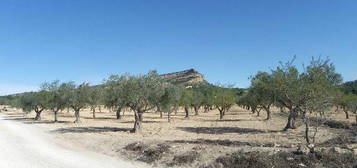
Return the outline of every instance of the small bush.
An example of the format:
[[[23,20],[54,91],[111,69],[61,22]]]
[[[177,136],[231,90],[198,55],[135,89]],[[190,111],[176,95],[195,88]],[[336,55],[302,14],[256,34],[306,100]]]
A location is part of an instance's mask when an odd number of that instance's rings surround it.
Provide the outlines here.
[[[135,143],[128,144],[128,145],[124,147],[125,150],[137,152],[142,152],[149,147],[149,146],[143,143],[139,142],[135,142]]]
[[[151,147],[148,148],[144,150],[142,155],[138,160],[148,163],[151,163],[161,159],[164,155],[166,153],[170,151],[170,146],[166,144],[158,144],[158,145]]]
[[[143,162],[150,163],[154,162],[161,159],[164,155],[166,153],[170,151],[170,146],[166,144],[148,145],[145,144],[141,142],[136,142],[130,144],[123,148],[128,151],[136,152],[139,156],[138,160]]]
[[[192,163],[196,160],[199,159],[201,155],[196,151],[192,151],[187,153],[186,154],[174,156],[173,161],[170,165],[170,166],[177,165],[191,164]]]
[[[326,167],[330,168],[335,167],[351,167],[357,166],[357,158],[355,154],[349,153],[342,154],[334,153],[317,153],[306,155],[298,155],[291,153],[285,152],[281,152],[271,155],[267,153],[255,152],[241,153],[243,152],[236,152],[229,155],[217,158],[215,162],[210,165],[204,166],[202,167],[207,168],[217,168],[221,167],[238,168],[269,168],[273,167],[278,168],[291,168],[308,167],[315,168]]]
[[[323,124],[331,128],[344,129],[351,129],[352,125],[350,123],[341,121],[332,120],[328,120]]]

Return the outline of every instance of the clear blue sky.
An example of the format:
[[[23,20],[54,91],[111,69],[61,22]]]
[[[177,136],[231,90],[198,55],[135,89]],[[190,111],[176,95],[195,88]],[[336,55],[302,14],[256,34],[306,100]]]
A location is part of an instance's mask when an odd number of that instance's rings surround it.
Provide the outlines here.
[[[34,89],[43,82],[58,79],[62,81],[87,81],[96,84],[109,75],[129,72],[134,74],[143,73],[155,68],[160,73],[164,73],[194,68],[205,75],[209,82],[213,83],[217,82],[235,84],[240,87],[249,87],[248,77],[260,70],[266,70],[277,65],[279,61],[286,61],[296,55],[298,64],[306,62],[313,56],[330,57],[346,81],[357,79],[357,0],[351,0],[229,0],[86,0],[1,0],[0,8],[0,95]]]

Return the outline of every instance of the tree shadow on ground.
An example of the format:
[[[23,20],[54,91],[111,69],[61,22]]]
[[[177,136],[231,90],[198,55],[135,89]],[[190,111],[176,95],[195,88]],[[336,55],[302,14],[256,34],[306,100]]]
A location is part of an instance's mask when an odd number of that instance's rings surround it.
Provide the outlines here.
[[[195,140],[175,140],[167,141],[165,142],[172,143],[190,144],[213,145],[231,146],[250,146],[250,143],[248,142],[237,141],[225,140],[218,140],[202,139],[199,139]]]
[[[234,133],[245,134],[254,133],[271,133],[280,132],[278,131],[267,130],[263,130],[248,128],[230,127],[177,127],[177,129],[188,132],[202,134],[215,134]]]
[[[108,127],[70,127],[68,128],[62,128],[51,131],[51,133],[63,133],[61,134],[68,133],[96,133],[113,132],[127,132],[132,130],[128,128],[124,128]]]
[[[82,118],[87,119],[100,120],[116,120],[116,117],[95,117],[97,118],[89,117],[84,117]]]
[[[26,124],[65,124],[72,123],[74,122],[68,121],[56,121],[58,122],[52,121],[31,121],[27,122],[23,122]]]
[[[163,123],[166,121],[144,121],[146,120],[142,121],[142,123]],[[134,121],[121,121],[123,122],[119,122],[122,123],[134,123]],[[118,121],[120,121],[119,119]],[[167,121],[166,122],[167,124]]]
[[[6,118],[2,120],[15,121],[26,121],[33,120],[33,118],[26,118],[20,117],[22,118]]]
[[[260,147],[275,147],[276,145],[275,143],[271,143],[267,142],[263,143],[255,142],[249,142],[237,141],[225,140],[221,140],[215,139],[217,140],[205,139],[198,139],[194,140],[179,140],[165,141],[169,143],[173,143],[192,144],[208,145],[212,145],[231,146],[241,146]],[[291,148],[291,144],[279,144],[279,147],[284,148]]]
[[[208,122],[233,122],[248,121],[264,121],[266,120],[258,119],[231,119],[233,120],[223,119],[221,120],[219,119],[215,120],[203,120],[201,121]]]

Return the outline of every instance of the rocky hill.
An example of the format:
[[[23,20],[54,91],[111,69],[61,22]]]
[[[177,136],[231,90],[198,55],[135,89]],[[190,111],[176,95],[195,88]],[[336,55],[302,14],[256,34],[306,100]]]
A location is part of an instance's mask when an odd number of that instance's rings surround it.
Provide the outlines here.
[[[178,72],[171,73],[165,74],[160,75],[163,79],[171,83],[181,85],[187,86],[200,85],[207,85],[208,83],[205,79],[203,75],[199,73],[196,70],[192,69],[188,69],[190,70],[186,70]]]
[[[159,75],[166,81],[175,84],[179,85],[188,86],[206,85],[210,85],[209,84],[205,79],[204,76],[195,70],[193,69],[189,69],[187,70],[176,72]],[[9,98],[19,96],[25,93],[15,93],[17,94],[13,94],[5,96],[0,96],[1,97],[7,97]],[[100,85],[96,85],[93,87],[102,86]]]

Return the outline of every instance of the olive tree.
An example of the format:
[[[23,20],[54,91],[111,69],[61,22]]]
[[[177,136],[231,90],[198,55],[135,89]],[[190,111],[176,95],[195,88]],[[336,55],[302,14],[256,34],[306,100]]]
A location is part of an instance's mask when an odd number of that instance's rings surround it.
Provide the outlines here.
[[[152,71],[145,75],[133,76],[128,76],[128,78],[124,85],[124,89],[126,93],[127,97],[128,105],[134,112],[135,120],[134,125],[133,132],[137,132],[141,130],[143,117],[143,114],[148,111],[154,109],[156,104],[157,104],[161,97],[164,93],[163,85],[163,81],[155,71]]]
[[[266,72],[258,72],[251,80],[251,86],[249,90],[249,93],[252,99],[254,99],[253,102],[254,103],[262,109],[266,110],[267,115],[266,120],[269,120],[271,117],[271,108],[272,106],[275,102],[276,98],[275,89],[272,85],[272,75]],[[259,111],[258,114],[259,116]]]
[[[352,99],[351,100],[350,107],[352,112],[354,112],[355,116],[355,121],[357,124],[357,95],[354,95]]]
[[[223,119],[224,116],[227,111],[235,104],[237,100],[237,96],[233,90],[229,88],[216,88],[214,99],[213,103],[218,110],[219,110],[220,115],[220,119]]]
[[[83,83],[79,85],[77,85],[73,82],[70,82],[62,84],[62,86],[65,91],[65,95],[68,105],[74,110],[75,114],[75,118],[76,118],[74,122],[76,123],[80,123],[80,110],[88,106],[89,102],[89,90],[90,88],[88,83]]]
[[[261,108],[260,108],[257,96],[250,88],[246,93],[245,93],[237,100],[237,104],[242,107],[248,110],[252,111],[253,115],[255,113],[257,113],[257,116],[261,116],[260,115]]]
[[[125,75],[121,76],[117,75],[112,75],[112,76],[105,80],[104,91],[104,98],[103,96],[105,106],[111,109],[115,109],[117,119],[121,119],[121,112],[124,108],[128,106],[127,88],[126,84],[127,80],[128,82],[129,76]]]
[[[47,91],[43,90],[42,90],[38,92],[31,92],[23,94],[20,98],[19,103],[19,108],[20,106],[23,110],[24,111],[30,113],[32,110],[35,111],[36,115],[34,119],[35,120],[41,120],[41,114],[48,106],[49,95]]]
[[[213,109],[214,105],[214,99],[215,93],[217,89],[213,86],[207,85],[209,86],[201,86],[200,88],[203,95],[203,97],[202,104],[204,109],[204,113],[206,113],[211,110]]]
[[[185,114],[185,118],[189,118],[189,108],[191,104],[192,98],[192,88],[183,88],[182,86],[181,91],[181,97],[179,103],[180,106],[184,108]]]
[[[101,101],[102,97],[102,87],[100,86],[93,86],[95,87],[90,87],[88,90],[89,94],[88,92],[88,103],[92,111],[93,118],[96,118],[96,109],[99,105],[100,106]]]
[[[314,152],[314,145],[318,126],[315,122],[315,127],[314,132],[310,136],[310,116],[312,115],[319,116],[320,120],[324,118],[327,110],[331,109],[334,104],[334,96],[336,95],[337,87],[342,82],[342,78],[340,74],[336,73],[334,65],[327,60],[316,59],[312,59],[312,60],[305,70],[301,75],[301,89],[299,94],[300,98],[299,104],[295,105],[299,108],[298,109],[305,124],[305,138],[308,145],[309,143],[311,152]]]
[[[25,93],[17,97],[16,101],[13,102],[13,106],[17,108],[21,108],[24,113],[26,114],[30,113],[33,109],[33,101],[34,93],[32,92],[28,92],[30,93]]]
[[[275,88],[276,99],[277,103],[286,108],[289,114],[287,123],[284,130],[292,129],[296,129],[295,121],[298,115],[298,110],[301,105],[300,102],[302,97],[301,93],[305,92],[302,91],[303,87],[302,80],[300,80],[301,75],[295,65],[293,65],[293,60],[284,64],[282,64],[272,71],[272,80],[271,84],[273,88]]]
[[[204,95],[201,90],[200,87],[196,87],[192,89],[192,94],[191,105],[195,112],[195,115],[199,115],[199,111],[203,104],[204,100]]]
[[[170,117],[171,113],[179,107],[179,103],[181,98],[181,92],[179,87],[169,83],[165,83],[164,89],[164,93],[161,97],[159,101],[159,105],[163,111],[167,113],[168,118],[168,122],[170,122],[171,118]]]
[[[349,112],[352,112],[356,114],[357,110],[357,95],[349,93],[345,94],[343,94],[339,97],[338,103],[337,105],[341,108],[344,113],[345,113],[346,119],[349,119]],[[357,115],[356,117],[356,123],[357,121]]]
[[[57,122],[58,120],[58,112],[61,110],[65,109],[67,106],[67,101],[65,95],[65,91],[63,87],[61,87],[60,81],[56,80],[50,83],[44,82],[41,86],[42,89],[48,92],[48,107],[54,114],[54,122]]]

